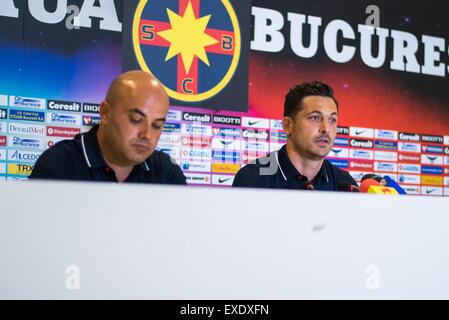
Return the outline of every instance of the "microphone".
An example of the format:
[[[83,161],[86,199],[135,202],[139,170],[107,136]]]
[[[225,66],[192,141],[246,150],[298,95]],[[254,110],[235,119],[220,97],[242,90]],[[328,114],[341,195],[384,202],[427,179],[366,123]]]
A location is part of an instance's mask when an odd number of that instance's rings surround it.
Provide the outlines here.
[[[348,192],[359,192],[359,187],[352,184],[346,181],[341,181],[338,186],[339,190],[339,191]]]
[[[381,184],[379,182],[372,178],[367,178],[363,179],[362,177],[362,181],[360,186],[359,191],[363,193],[368,193],[368,189],[372,186],[381,186]]]
[[[395,189],[399,194],[403,194],[405,195],[407,194],[405,190],[397,184],[397,182],[392,179],[392,178],[387,175],[383,177],[385,179],[387,183],[386,186]]]

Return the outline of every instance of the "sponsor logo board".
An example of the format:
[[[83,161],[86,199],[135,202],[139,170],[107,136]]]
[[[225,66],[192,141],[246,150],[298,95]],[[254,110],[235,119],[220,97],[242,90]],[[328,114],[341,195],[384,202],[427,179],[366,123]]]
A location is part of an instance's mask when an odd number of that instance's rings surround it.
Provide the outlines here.
[[[213,122],[214,124],[231,125],[240,126],[241,124],[241,118],[239,117],[232,116],[218,115],[214,115],[213,118]]]
[[[207,162],[203,162],[197,161],[198,162],[191,161],[193,162],[187,161],[181,161],[181,163],[180,165],[183,171],[198,172],[211,172],[211,163]]]
[[[31,135],[36,136],[45,136],[46,132],[45,126],[41,125],[37,125],[18,123],[9,123],[8,126],[8,130],[9,134]]]
[[[87,126],[89,127],[94,126],[100,123],[101,119],[101,117],[100,116],[84,115],[83,114],[82,120],[83,126]]]
[[[349,146],[349,140],[348,138],[336,137],[334,141],[334,146]]]
[[[37,152],[18,150],[14,150],[10,149],[9,151],[8,149],[8,160],[11,161],[15,161],[32,162],[32,163],[36,162],[39,157],[41,154],[41,152]]]
[[[421,145],[420,143],[404,142],[399,142],[398,145],[398,151],[403,152],[421,153]]]
[[[423,155],[425,154],[421,155],[421,162],[422,164],[437,165],[443,165],[443,156],[437,155]]]
[[[354,137],[363,138],[373,138],[374,136],[374,129],[368,128],[362,128],[354,127],[350,127],[350,136]]]
[[[212,175],[212,183],[213,185],[224,186],[232,186],[233,180],[234,180],[234,176],[224,175]]]
[[[328,157],[337,158],[347,159],[349,156],[349,149],[347,148],[342,148],[336,147],[334,146],[331,150],[328,155]]]
[[[64,111],[77,112],[81,112],[81,103],[79,102],[68,101],[48,100],[47,105],[47,109],[53,111]]]
[[[184,135],[194,135],[211,136],[212,134],[212,127],[207,125],[197,124],[181,124],[181,133]]]
[[[374,148],[380,150],[385,150],[394,151],[398,150],[398,143],[393,141],[383,141],[375,140],[374,143]]]
[[[418,185],[422,182],[421,181],[420,175],[399,174],[397,182],[401,183],[402,184],[407,184]]]
[[[443,194],[443,189],[442,187],[426,186],[422,186],[421,189],[421,193],[422,195],[433,196],[442,196]]]
[[[401,173],[405,173],[420,174],[421,172],[421,165],[406,163],[399,163],[398,166],[398,172]]]
[[[269,136],[268,131],[264,130],[245,129],[242,133],[243,138],[247,139],[264,140],[268,140]]]
[[[423,134],[421,137],[421,141],[424,142],[435,143],[439,144],[443,144],[444,140],[443,136],[429,135]]]
[[[99,112],[100,106],[99,104],[91,103],[83,103],[82,108],[83,113],[94,113],[98,114]]]
[[[47,126],[47,136],[48,136],[71,138],[75,137],[76,135],[80,133],[80,129],[78,128],[71,128],[61,127],[51,126]]]
[[[51,112],[47,112],[47,123],[56,123],[60,124],[73,125],[80,126],[81,124],[81,116],[77,114],[61,113]]]
[[[0,108],[0,119],[7,119],[8,117],[8,109],[4,108]]]
[[[370,171],[372,172],[356,171],[349,171],[349,173],[354,179],[355,180],[358,182],[360,182],[364,175],[368,174],[372,174],[374,172]]]
[[[347,169],[349,165],[349,161],[348,160],[338,159],[329,159],[327,160],[335,166],[340,168]]]
[[[387,130],[375,129],[375,131],[374,135],[375,139],[387,140],[391,140],[395,141],[398,140],[398,132],[396,131],[391,130]]]
[[[420,155],[414,154],[400,153],[398,156],[398,160],[401,162],[407,162],[416,163],[420,163],[421,161],[421,159]]]
[[[348,127],[338,126],[336,131],[337,135],[349,135],[349,129]]]
[[[6,160],[6,149],[0,149],[0,160]]]
[[[229,163],[239,163],[240,161],[240,152],[225,151],[213,150],[212,154],[212,158],[214,162]]]
[[[32,165],[15,163],[8,163],[7,167],[8,169],[8,174],[21,175],[25,175],[27,176],[31,174],[33,167]]]
[[[43,149],[45,148],[45,144],[43,139],[42,138],[32,137],[23,137],[19,136],[13,135],[12,136],[8,136],[8,146],[11,147],[16,148],[37,149]]]
[[[350,146],[353,148],[373,148],[373,141],[371,140],[352,139],[351,139],[350,140]]]
[[[415,133],[411,133],[399,132],[398,139],[402,141],[417,142],[421,142],[420,135]]]
[[[248,117],[242,117],[242,127],[256,128],[269,129],[270,127],[270,123],[269,119],[260,118]]]
[[[400,184],[400,185],[404,190],[407,194],[412,195],[420,195],[421,193],[421,188],[420,186],[416,186],[410,185]]]
[[[34,111],[24,110],[10,109],[9,114],[9,119],[12,120],[22,121],[39,122],[45,122],[45,112]]]
[[[360,159],[369,160],[373,160],[373,152],[372,150],[360,149],[350,149],[349,157],[352,159]]]
[[[9,105],[11,107],[16,107],[34,109],[38,109],[45,110],[45,99],[16,96],[10,96]]]
[[[209,174],[203,174],[189,173],[187,172],[183,174],[186,176],[186,180],[188,184],[211,184],[211,175]]]
[[[6,95],[0,95],[0,106],[8,106],[8,96]]]
[[[162,131],[166,133],[179,133],[181,130],[181,125],[176,123],[165,123]]]
[[[357,170],[372,171],[373,169],[373,162],[367,161],[350,161],[349,164],[349,169],[352,170]]]
[[[218,173],[231,174],[235,174],[239,171],[240,167],[240,164],[219,163],[213,163],[212,166],[212,172]]]
[[[441,146],[423,145],[422,146],[422,152],[424,153],[441,154],[443,153],[443,147]]]
[[[187,112],[183,112],[183,114],[182,116],[184,121],[188,121],[200,123],[211,123],[211,115],[209,114],[199,113]]]
[[[283,129],[282,120],[278,120],[272,119],[270,122],[270,129],[273,130],[277,130],[282,131]]]
[[[253,151],[261,153],[267,153],[270,151],[269,144],[268,142],[250,141],[242,141],[242,150],[249,151]]]
[[[432,176],[422,175],[421,178],[421,183],[422,185],[433,186],[442,186],[444,181],[442,176]]]
[[[213,130],[213,135],[216,136],[224,137],[228,138],[235,137],[241,137],[241,129],[235,128],[222,128],[214,127]]]
[[[386,172],[397,172],[397,165],[396,163],[386,162],[381,162],[375,161],[374,164],[374,169],[375,171]]]
[[[397,162],[398,160],[398,154],[395,152],[379,151],[375,150],[377,151],[374,151],[374,160],[383,161],[392,161]]]
[[[427,174],[442,175],[443,173],[443,168],[438,166],[428,166],[422,165],[422,168],[421,173],[423,174]]]
[[[241,146],[240,141],[241,140],[235,139],[234,139],[212,138],[212,148],[218,150],[240,150]]]
[[[182,158],[189,159],[208,160],[210,160],[212,156],[212,152],[210,149],[190,148],[182,148],[181,155]]]

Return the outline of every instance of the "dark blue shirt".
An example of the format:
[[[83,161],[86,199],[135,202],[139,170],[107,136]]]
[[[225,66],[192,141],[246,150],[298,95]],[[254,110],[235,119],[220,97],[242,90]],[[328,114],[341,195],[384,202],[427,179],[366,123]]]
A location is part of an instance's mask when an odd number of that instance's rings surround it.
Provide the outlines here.
[[[258,159],[239,170],[233,182],[234,187],[274,188],[285,189],[308,189],[332,191],[344,191],[341,184],[349,184],[357,186],[356,181],[352,178],[350,174],[333,165],[325,159],[320,170],[314,179],[310,181],[295,168],[288,156],[285,144],[279,151],[272,152],[268,156]]]
[[[29,178],[32,179],[47,179],[118,182],[114,172],[107,164],[104,159],[98,144],[97,136],[98,126],[94,126],[89,132],[77,135],[73,140],[64,140],[44,152],[37,161]],[[144,162],[135,166],[125,182],[144,183],[180,184],[185,185],[186,179],[182,171],[178,165],[173,162],[169,155],[163,153],[155,150]]]

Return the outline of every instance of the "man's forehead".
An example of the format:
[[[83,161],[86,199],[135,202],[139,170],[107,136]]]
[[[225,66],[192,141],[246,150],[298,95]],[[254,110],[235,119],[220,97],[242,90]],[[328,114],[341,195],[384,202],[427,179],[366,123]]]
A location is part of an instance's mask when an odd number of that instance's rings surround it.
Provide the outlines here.
[[[325,113],[338,113],[337,107],[336,104],[333,99],[329,97],[315,96],[311,96],[304,98],[302,102],[302,111],[304,111],[308,113],[315,111]]]

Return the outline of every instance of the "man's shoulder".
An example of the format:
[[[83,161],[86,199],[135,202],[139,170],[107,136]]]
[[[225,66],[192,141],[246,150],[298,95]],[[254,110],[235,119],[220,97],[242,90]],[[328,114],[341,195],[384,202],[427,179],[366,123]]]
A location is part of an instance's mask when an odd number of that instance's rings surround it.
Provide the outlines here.
[[[238,171],[234,179],[233,186],[236,187],[269,187],[271,179],[273,179],[273,175],[277,173],[277,166],[273,166],[271,162],[276,161],[274,151],[266,156],[254,160],[246,165]]]
[[[325,161],[328,167],[331,168],[334,173],[340,182],[341,181],[345,181],[351,183],[351,184],[356,186],[358,185],[356,181],[354,179],[347,171],[343,170],[336,166],[326,159],[325,160]]]
[[[160,183],[186,185],[186,178],[177,162],[169,155],[161,151],[155,150],[149,158],[147,158],[146,163],[151,167],[150,170],[152,170],[154,174],[155,180]]]

